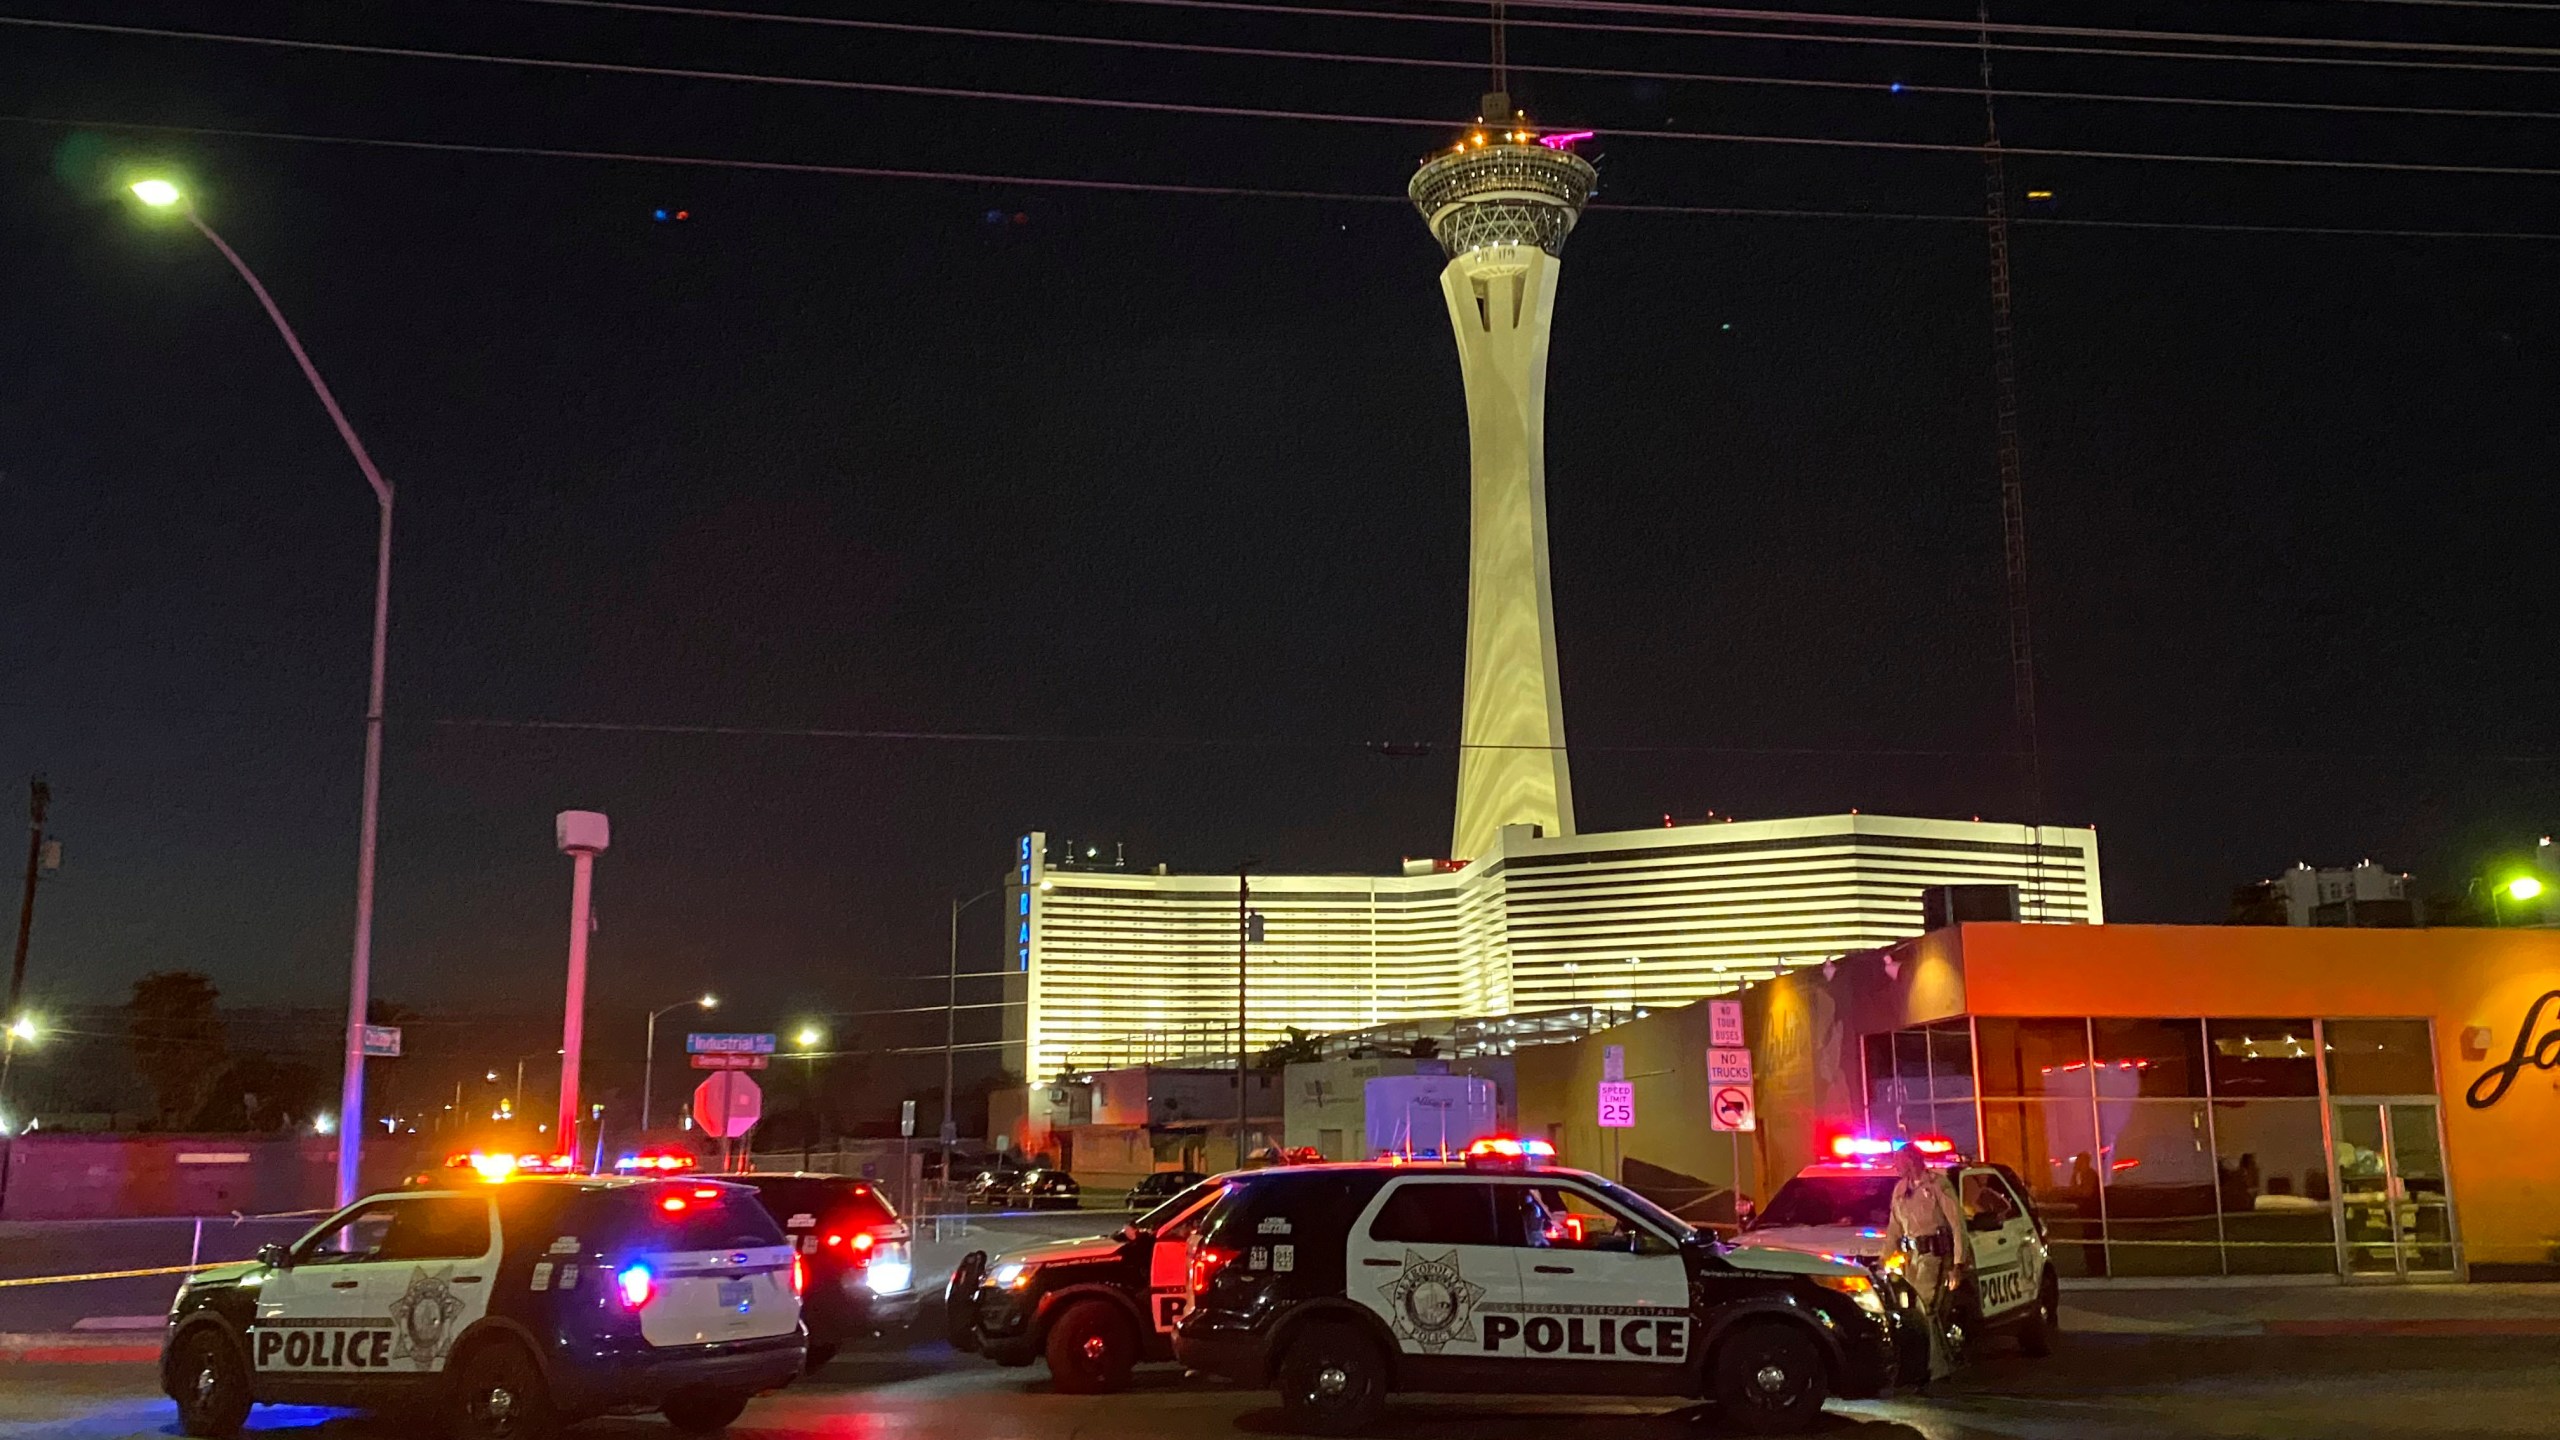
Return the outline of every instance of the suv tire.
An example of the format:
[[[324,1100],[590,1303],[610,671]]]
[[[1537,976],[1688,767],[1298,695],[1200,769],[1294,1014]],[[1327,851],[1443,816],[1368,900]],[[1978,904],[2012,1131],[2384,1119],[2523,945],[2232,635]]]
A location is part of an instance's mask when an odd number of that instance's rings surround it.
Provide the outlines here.
[[[240,1432],[251,1410],[248,1369],[239,1347],[225,1332],[204,1324],[181,1340],[171,1358],[168,1371],[177,1406],[180,1431],[187,1436],[226,1440]]]
[[[562,1426],[535,1358],[513,1340],[498,1340],[472,1347],[456,1368],[450,1399],[453,1420],[448,1432],[457,1440],[552,1440]]]
[[[2043,1358],[2051,1355],[2060,1331],[2058,1283],[2049,1271],[2043,1280],[2031,1313],[2019,1326],[2016,1333],[2020,1353],[2031,1358]]]
[[[670,1396],[661,1410],[672,1429],[684,1435],[711,1435],[723,1430],[742,1415],[750,1398],[749,1393],[733,1390],[686,1390]]]
[[[1119,1306],[1107,1300],[1088,1299],[1073,1302],[1050,1325],[1044,1348],[1054,1388],[1062,1393],[1081,1394],[1117,1392],[1126,1389],[1138,1358],[1139,1338],[1135,1325]]]
[[[1321,1322],[1311,1325],[1291,1341],[1278,1366],[1275,1379],[1285,1423],[1296,1432],[1326,1436],[1350,1435],[1374,1425],[1385,1411],[1389,1374],[1387,1359],[1373,1341],[1353,1326],[1336,1322]]]
[[[1718,1345],[1710,1361],[1710,1391],[1727,1423],[1754,1434],[1789,1434],[1809,1428],[1820,1415],[1830,1389],[1823,1359],[1813,1338],[1795,1325],[1783,1322],[1762,1322],[1743,1325]]]
[[[983,1251],[973,1251],[961,1257],[946,1288],[945,1299],[946,1338],[955,1350],[975,1353],[980,1347],[976,1307],[977,1292],[986,1272],[989,1256]]]

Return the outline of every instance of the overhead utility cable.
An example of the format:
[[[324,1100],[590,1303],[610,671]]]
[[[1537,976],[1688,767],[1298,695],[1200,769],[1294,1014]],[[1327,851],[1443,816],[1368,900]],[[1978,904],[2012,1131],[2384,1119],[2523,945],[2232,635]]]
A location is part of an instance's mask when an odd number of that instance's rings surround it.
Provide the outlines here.
[[[1219,118],[1369,125],[1432,131],[1447,129],[1447,120],[1428,116],[1389,116],[995,90],[517,56],[30,18],[0,16],[0,25],[321,52],[727,83],[744,83],[926,98],[988,101]],[[2560,179],[2560,168],[2133,151],[2075,147],[2009,147],[2012,155],[2117,161]],[[1616,127],[1611,135],[1689,142],[1977,156],[1979,147],[1954,143]]]
[[[891,21],[629,0],[512,0],[518,4],[689,18],[758,22],[961,39],[986,40],[1225,58],[1467,71],[1480,69],[1476,61],[1412,55],[1299,49]],[[2488,119],[2560,119],[2560,111],[2546,111],[2088,91],[2004,88],[1997,94],[2010,99]],[[1818,89],[1874,94],[1948,95],[1973,100],[1980,92],[1975,85],[1941,85],[1900,80],[1845,80],[1813,77],[1506,62],[1514,74],[1674,83]]]

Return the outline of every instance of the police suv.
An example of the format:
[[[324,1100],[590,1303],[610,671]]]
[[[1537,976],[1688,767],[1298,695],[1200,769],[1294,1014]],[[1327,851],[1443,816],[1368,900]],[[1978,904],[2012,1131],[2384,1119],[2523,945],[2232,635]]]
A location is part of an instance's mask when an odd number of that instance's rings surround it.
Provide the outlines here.
[[[1878,1395],[1895,1381],[1899,1317],[1864,1267],[1801,1253],[1728,1247],[1611,1181],[1546,1163],[1548,1146],[1504,1139],[1479,1142],[1464,1164],[1353,1164],[1274,1170],[1227,1188],[1194,1228],[1189,1250],[1190,1303],[1173,1345],[1183,1365],[1279,1393],[1285,1417],[1300,1430],[1342,1435],[1374,1423],[1391,1391],[1707,1396],[1741,1427],[1769,1434],[1810,1426],[1828,1398]]]
[[[2017,1177],[2004,1166],[1971,1162],[1955,1154],[1953,1143],[1936,1137],[1892,1141],[1845,1136],[1833,1141],[1834,1160],[1809,1166],[1781,1187],[1738,1237],[1743,1244],[1860,1259],[1883,1273],[1900,1270],[1900,1257],[1887,1255],[1883,1238],[1897,1176],[1893,1158],[1907,1144],[1922,1149],[1955,1183],[1965,1220],[1965,1265],[1949,1323],[1951,1347],[1960,1355],[1969,1343],[1989,1335],[2008,1334],[2031,1358],[2049,1355],[2059,1331],[2059,1293],[2045,1227]]]
[[[1191,1185],[1112,1235],[1041,1243],[989,1256],[973,1251],[957,1265],[945,1295],[949,1338],[956,1348],[980,1351],[1001,1365],[1022,1366],[1045,1357],[1056,1389],[1079,1394],[1125,1389],[1135,1363],[1172,1358],[1171,1335],[1187,1303],[1187,1244],[1193,1228],[1227,1183],[1212,1179]]]
[[[169,1315],[160,1376],[188,1436],[236,1435],[259,1402],[340,1405],[432,1415],[464,1440],[545,1440],[562,1425],[602,1413],[659,1410],[682,1433],[709,1434],[736,1419],[751,1396],[785,1385],[803,1366],[799,1258],[750,1189],[710,1181],[546,1177],[372,1196],[330,1217],[293,1244],[264,1246],[256,1261],[197,1273],[182,1286]]]

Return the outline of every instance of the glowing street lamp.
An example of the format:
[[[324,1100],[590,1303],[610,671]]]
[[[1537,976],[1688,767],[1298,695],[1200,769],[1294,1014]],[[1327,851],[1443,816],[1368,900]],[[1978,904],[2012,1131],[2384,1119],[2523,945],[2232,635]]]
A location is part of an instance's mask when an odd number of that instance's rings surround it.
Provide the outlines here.
[[[824,1032],[814,1025],[802,1025],[793,1036],[794,1043],[802,1053],[804,1061],[804,1094],[808,1113],[805,1117],[802,1168],[806,1169],[809,1163],[816,1125],[817,1110],[814,1072],[817,1056],[815,1048],[825,1039]]]
[[[707,1012],[716,1008],[719,1003],[715,995],[706,993],[694,1000],[677,1002],[651,1011],[648,1017],[644,1051],[644,1081],[642,1113],[640,1119],[640,1129],[645,1133],[649,1127],[651,1110],[651,1086],[654,1075],[654,1036],[656,1023],[665,1014],[689,1004]]]
[[[360,822],[357,888],[337,1141],[336,1203],[343,1208],[356,1198],[363,1123],[364,1059],[363,1035],[368,1006],[377,844],[391,546],[394,495],[287,320],[255,273],[234,249],[202,219],[179,186],[164,177],[146,177],[131,184],[130,191],[145,207],[179,212],[235,269],[271,320],[373,492],[378,510],[376,573]]]
[[[2528,901],[2538,898],[2544,891],[2543,881],[2528,874],[2512,878],[2506,882],[2504,889],[2509,898],[2519,901]]]

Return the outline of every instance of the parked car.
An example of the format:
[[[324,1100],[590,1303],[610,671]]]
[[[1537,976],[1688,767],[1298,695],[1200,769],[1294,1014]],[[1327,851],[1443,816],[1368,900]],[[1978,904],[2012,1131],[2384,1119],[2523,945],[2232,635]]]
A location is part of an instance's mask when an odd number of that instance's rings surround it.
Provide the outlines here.
[[[1130,1189],[1126,1198],[1126,1208],[1133,1213],[1145,1213],[1207,1178],[1204,1174],[1187,1170],[1157,1171],[1142,1179]]]
[[[984,1167],[969,1179],[963,1193],[967,1205],[1001,1208],[1007,1204],[1020,1186],[1024,1171],[1009,1165],[997,1164]]]
[[[1187,1239],[1228,1181],[1220,1179],[1190,1186],[1112,1235],[1040,1242],[999,1253],[972,1252],[960,1260],[945,1291],[948,1339],[959,1350],[980,1352],[1000,1365],[1020,1367],[1045,1358],[1057,1389],[1073,1394],[1125,1389],[1136,1363],[1172,1359],[1171,1335],[1188,1301]]]
[[[1375,1428],[1392,1392],[1483,1394],[1550,1393],[1712,1398],[1723,1425],[1761,1434],[1799,1431],[1816,1424],[1829,1397],[1864,1398],[1889,1391],[1897,1377],[1897,1316],[1863,1265],[1809,1254],[1725,1246],[1608,1179],[1551,1165],[1544,1142],[1488,1139],[1461,1165],[1364,1164],[1267,1170],[1227,1186],[1190,1233],[1188,1306],[1174,1333],[1175,1356],[1185,1367],[1278,1394],[1283,1424],[1298,1431],[1341,1436]]]
[[[909,1229],[874,1183],[845,1176],[798,1173],[749,1173],[721,1177],[751,1187],[802,1257],[807,1272],[801,1312],[808,1331],[808,1368],[813,1371],[826,1364],[847,1341],[904,1327],[913,1321],[919,1303],[913,1280]]]
[[[200,1270],[181,1285],[170,1311],[160,1370],[182,1434],[224,1440],[242,1431],[255,1404],[353,1406],[401,1416],[459,1440],[530,1440],[590,1416],[658,1410],[679,1433],[704,1436],[733,1422],[755,1395],[784,1386],[804,1368],[799,1257],[750,1190],[719,1181],[556,1177],[467,1182],[468,1187],[374,1194],[329,1217],[293,1243],[264,1245],[255,1261]]]
[[[1019,1209],[1081,1209],[1081,1186],[1069,1172],[1056,1169],[1026,1171],[1009,1197]]]

